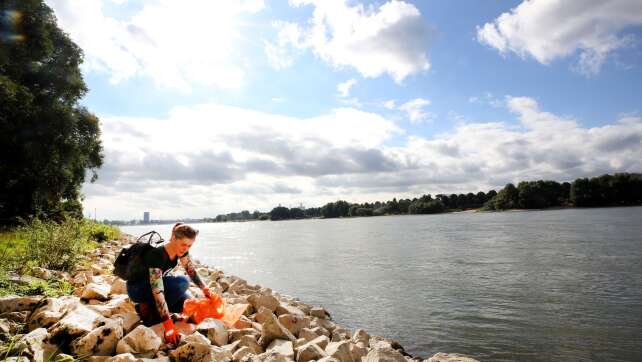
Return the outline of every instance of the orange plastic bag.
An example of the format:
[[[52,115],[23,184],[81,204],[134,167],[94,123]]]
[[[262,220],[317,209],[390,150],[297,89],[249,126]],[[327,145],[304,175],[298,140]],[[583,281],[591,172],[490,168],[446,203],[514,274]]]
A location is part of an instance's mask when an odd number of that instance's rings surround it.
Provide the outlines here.
[[[185,300],[182,314],[187,317],[191,317],[197,325],[205,319],[210,318],[215,318],[221,320],[230,329],[241,317],[250,304],[243,304],[227,305],[224,301],[218,294],[214,294],[211,298],[201,298],[189,299]]]
[[[198,324],[203,320],[207,318],[214,318],[221,319],[224,315],[224,302],[217,293],[210,298],[194,298],[185,300],[182,314],[187,317],[191,317]]]

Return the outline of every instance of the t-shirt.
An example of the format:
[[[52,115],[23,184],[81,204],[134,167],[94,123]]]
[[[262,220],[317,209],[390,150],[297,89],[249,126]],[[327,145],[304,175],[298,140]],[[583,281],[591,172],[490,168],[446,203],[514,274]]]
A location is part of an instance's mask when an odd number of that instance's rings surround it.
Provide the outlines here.
[[[163,277],[170,273],[177,265],[180,258],[188,255],[188,252],[181,256],[177,256],[174,260],[171,260],[164,246],[158,246],[160,247],[155,247],[144,252],[142,256],[142,268],[140,268],[141,273],[137,273],[137,280],[143,280],[141,279],[149,280],[149,268],[157,268],[162,270]]]

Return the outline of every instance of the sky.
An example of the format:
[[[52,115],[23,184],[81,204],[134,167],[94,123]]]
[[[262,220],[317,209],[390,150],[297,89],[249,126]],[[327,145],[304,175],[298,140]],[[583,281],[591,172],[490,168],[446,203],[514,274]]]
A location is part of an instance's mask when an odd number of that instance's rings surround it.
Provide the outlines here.
[[[273,0],[45,0],[55,13],[60,27],[84,50],[83,76],[90,90],[81,103],[100,118],[105,159],[96,182],[83,184],[85,213],[99,219],[141,219],[145,210],[155,219],[200,218],[244,210],[269,211],[274,205],[316,207],[339,199],[355,202],[411,198],[424,194],[484,192],[524,180],[550,179],[564,181],[616,172],[642,172],[642,7],[638,0],[422,1]]]

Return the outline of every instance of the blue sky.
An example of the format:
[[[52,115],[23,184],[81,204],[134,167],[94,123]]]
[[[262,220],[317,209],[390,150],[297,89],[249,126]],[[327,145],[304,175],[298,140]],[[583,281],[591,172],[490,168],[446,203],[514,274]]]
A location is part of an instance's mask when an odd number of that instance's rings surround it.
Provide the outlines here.
[[[312,0],[215,2],[200,0],[177,2],[166,0],[47,0],[62,26],[85,52],[84,76],[90,90],[83,103],[102,120],[105,166],[99,172],[99,182],[84,187],[86,209],[100,209],[99,218],[121,219],[138,218],[147,209],[157,218],[203,217],[245,209],[267,210],[276,204],[318,206],[333,200],[366,201],[415,196],[425,193],[484,191],[520,180],[546,178],[564,180],[610,172],[642,172],[642,127],[640,117],[642,85],[642,8],[634,1],[316,1]]]

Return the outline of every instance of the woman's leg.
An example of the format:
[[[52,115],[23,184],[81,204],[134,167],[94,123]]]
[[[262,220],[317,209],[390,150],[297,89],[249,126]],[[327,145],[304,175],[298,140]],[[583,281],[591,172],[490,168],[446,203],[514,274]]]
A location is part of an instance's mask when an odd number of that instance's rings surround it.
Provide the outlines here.
[[[140,280],[138,281],[127,281],[127,292],[130,299],[135,303],[154,303],[151,288],[149,281],[145,280]]]
[[[189,279],[184,276],[167,276],[163,278],[164,292],[169,311],[172,313],[181,313],[183,308],[183,304],[186,299],[192,298],[192,294],[188,291],[189,285]]]

